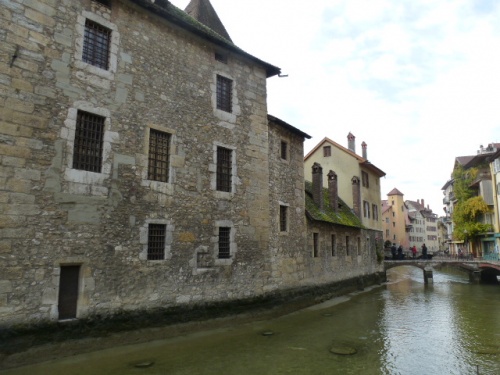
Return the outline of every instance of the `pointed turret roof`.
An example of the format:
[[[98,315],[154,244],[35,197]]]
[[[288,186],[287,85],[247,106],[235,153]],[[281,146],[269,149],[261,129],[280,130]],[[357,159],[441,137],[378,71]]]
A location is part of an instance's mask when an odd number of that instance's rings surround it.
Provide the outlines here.
[[[225,28],[209,0],[191,0],[185,9],[186,13],[218,34],[224,38],[232,42],[231,38]]]
[[[397,188],[394,188],[392,191],[387,194],[388,196],[397,195],[404,196],[404,194],[400,192]]]

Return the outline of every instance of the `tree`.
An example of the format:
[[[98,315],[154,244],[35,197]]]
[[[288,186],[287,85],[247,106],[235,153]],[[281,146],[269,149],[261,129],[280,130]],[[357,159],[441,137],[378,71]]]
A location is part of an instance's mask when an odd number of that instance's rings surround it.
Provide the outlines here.
[[[454,179],[453,191],[457,200],[452,217],[454,225],[453,237],[457,240],[463,240],[465,241],[478,235],[492,230],[492,225],[479,222],[481,216],[491,211],[487,204],[481,196],[474,196],[474,190],[470,188],[471,184],[477,177],[479,168],[470,168],[466,170],[461,166],[457,165],[454,170],[452,176]]]

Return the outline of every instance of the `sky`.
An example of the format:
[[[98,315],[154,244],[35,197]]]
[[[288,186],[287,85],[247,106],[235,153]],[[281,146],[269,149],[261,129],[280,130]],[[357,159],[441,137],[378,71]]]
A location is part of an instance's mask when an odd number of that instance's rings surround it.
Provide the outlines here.
[[[456,156],[476,155],[481,146],[500,142],[500,1],[495,0],[239,0],[210,0],[234,43],[248,53],[281,69],[283,77],[272,77],[267,80],[268,112],[311,136],[304,144],[306,154],[326,136],[347,148],[347,135],[351,132],[356,138],[356,152],[361,155],[361,143],[366,141],[368,160],[387,174],[381,180],[382,200],[394,187],[404,194],[404,200],[422,200],[439,216],[444,215],[442,187],[450,178]],[[176,6],[184,10],[190,0],[170,0]]]

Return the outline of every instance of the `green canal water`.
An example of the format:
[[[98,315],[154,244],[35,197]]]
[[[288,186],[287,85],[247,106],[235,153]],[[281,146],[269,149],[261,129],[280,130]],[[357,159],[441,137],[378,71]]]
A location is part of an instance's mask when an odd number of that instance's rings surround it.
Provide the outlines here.
[[[337,299],[272,320],[262,321],[137,345],[116,348],[1,372],[6,375],[30,374],[71,375],[86,374],[121,374],[216,375],[345,374],[400,374],[404,375],[481,374],[500,374],[500,285],[470,285],[467,275],[453,270],[434,271],[434,284],[424,286],[422,271],[416,268],[399,267],[390,271],[389,282],[385,285]],[[332,354],[331,349],[353,348],[357,353],[350,355]],[[150,367],[137,368],[137,363]]]

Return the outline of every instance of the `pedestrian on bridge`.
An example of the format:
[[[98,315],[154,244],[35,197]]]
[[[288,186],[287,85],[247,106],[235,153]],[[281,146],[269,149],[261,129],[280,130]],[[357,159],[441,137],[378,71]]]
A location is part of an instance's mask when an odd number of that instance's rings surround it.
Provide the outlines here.
[[[400,244],[397,250],[397,258],[400,260],[404,259],[403,258],[403,249],[401,244]]]
[[[414,260],[416,257],[417,249],[415,245],[414,244],[412,248],[411,246],[411,250],[413,258]]]
[[[422,257],[423,259],[427,259],[427,248],[425,244],[425,242],[422,246]]]
[[[397,248],[396,250],[396,245],[394,242],[393,245],[391,247],[392,260],[396,260],[396,254]]]

